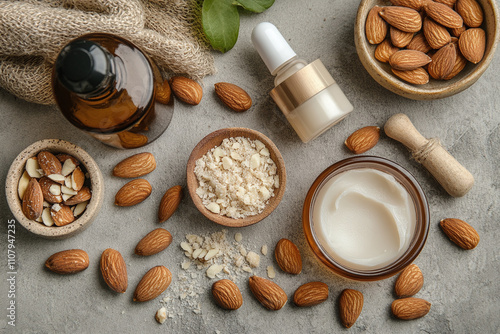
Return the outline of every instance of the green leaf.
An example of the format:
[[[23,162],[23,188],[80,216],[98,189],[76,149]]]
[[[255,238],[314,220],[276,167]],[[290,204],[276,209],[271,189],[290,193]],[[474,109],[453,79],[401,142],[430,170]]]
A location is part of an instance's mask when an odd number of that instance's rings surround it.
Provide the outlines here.
[[[249,11],[257,13],[260,13],[264,11],[273,5],[275,0],[237,0],[233,2],[234,5],[238,5]]]
[[[238,37],[240,23],[238,10],[236,6],[233,5],[233,0],[206,0],[203,2],[202,13],[202,22],[203,30],[213,48],[222,52],[226,52],[234,47]]]

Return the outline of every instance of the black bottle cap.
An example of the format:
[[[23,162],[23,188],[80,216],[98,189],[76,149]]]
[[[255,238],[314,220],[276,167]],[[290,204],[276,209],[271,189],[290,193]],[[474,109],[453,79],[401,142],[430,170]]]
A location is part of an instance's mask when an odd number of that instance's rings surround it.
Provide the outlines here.
[[[83,39],[72,41],[63,48],[56,60],[55,67],[57,78],[63,86],[69,90],[78,94],[87,94],[95,91],[101,88],[114,75],[113,70],[113,60],[111,55],[97,43]]]

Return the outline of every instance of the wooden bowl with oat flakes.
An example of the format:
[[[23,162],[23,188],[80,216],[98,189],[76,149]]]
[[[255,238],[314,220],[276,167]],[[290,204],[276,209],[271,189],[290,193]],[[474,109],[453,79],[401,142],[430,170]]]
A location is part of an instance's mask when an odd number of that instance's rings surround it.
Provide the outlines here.
[[[279,204],[285,191],[286,183],[286,172],[284,160],[275,144],[266,136],[257,131],[245,128],[224,128],[211,133],[202,139],[193,150],[188,160],[187,167],[187,187],[193,201],[198,210],[208,219],[218,224],[230,227],[241,227],[255,224],[268,216]]]

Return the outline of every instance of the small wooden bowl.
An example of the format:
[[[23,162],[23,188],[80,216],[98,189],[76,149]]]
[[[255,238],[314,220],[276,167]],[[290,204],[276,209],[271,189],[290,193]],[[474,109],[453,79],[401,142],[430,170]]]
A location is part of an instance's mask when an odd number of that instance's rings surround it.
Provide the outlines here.
[[[241,227],[251,225],[256,223],[267,217],[279,204],[285,191],[286,183],[286,171],[284,161],[278,149],[270,139],[261,133],[247,128],[224,128],[211,133],[200,141],[193,150],[188,160],[187,167],[187,186],[191,197],[195,205],[203,215],[212,221],[218,224],[230,227]],[[198,186],[198,181],[194,172],[196,161],[204,155],[211,149],[220,145],[225,138],[230,138],[232,137],[244,137],[253,140],[259,140],[269,149],[270,156],[277,166],[277,174],[279,177],[280,183],[279,187],[274,190],[274,197],[270,198],[268,203],[261,214],[236,219],[214,213],[205,208],[200,197],[195,193]]]
[[[50,239],[61,239],[70,237],[84,230],[90,225],[97,215],[102,205],[104,189],[104,184],[102,175],[98,166],[91,156],[81,148],[73,144],[63,140],[55,139],[44,139],[34,143],[22,151],[16,158],[11,165],[6,178],[6,195],[8,204],[17,221],[30,232],[39,236]],[[41,151],[48,151],[54,153],[64,153],[69,154],[76,158],[83,166],[90,176],[90,188],[92,192],[92,197],[87,206],[83,214],[70,224],[63,226],[46,226],[42,223],[27,219],[22,211],[22,204],[18,194],[18,186],[19,180],[24,171],[26,162],[29,158],[36,156]]]
[[[371,76],[380,84],[387,89],[395,93],[404,97],[416,100],[430,100],[448,97],[458,93],[466,89],[476,82],[488,67],[492,60],[500,38],[500,20],[496,0],[477,0],[483,8],[484,16],[484,20],[482,26],[486,33],[486,48],[484,56],[481,62],[477,64],[468,63],[460,73],[450,80],[435,80],[431,78],[429,83],[424,85],[412,85],[400,79],[392,73],[389,64],[380,62],[373,56],[377,45],[372,45],[368,43],[365,32],[365,25],[367,16],[369,12],[375,5],[384,6],[392,5],[389,1],[379,0],[362,0],[358,8],[355,26],[355,43],[358,55],[362,64]]]

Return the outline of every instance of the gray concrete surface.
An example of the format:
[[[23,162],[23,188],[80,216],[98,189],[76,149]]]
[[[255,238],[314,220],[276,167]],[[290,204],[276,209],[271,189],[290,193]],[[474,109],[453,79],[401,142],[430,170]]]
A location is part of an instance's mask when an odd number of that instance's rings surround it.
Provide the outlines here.
[[[1,185],[3,185],[9,165],[20,151],[35,141],[45,138],[61,138],[81,146],[93,156],[105,174],[106,189],[103,206],[98,218],[88,230],[70,239],[55,242],[37,238],[17,224],[15,244],[17,271],[15,285],[16,327],[8,326],[8,275],[7,222],[13,218],[3,195],[0,204],[0,332],[5,333],[230,333],[325,333],[348,332],[340,325],[337,303],[340,292],[345,288],[354,288],[364,292],[365,302],[361,315],[349,333],[500,333],[499,229],[500,95],[500,59],[498,54],[480,81],[464,92],[443,100],[423,102],[408,100],[391,93],[375,83],[359,62],[354,46],[353,31],[357,1],[279,1],[268,11],[259,15],[242,13],[239,41],[231,52],[216,55],[217,74],[204,80],[205,94],[200,106],[192,107],[177,103],[171,125],[161,138],[144,149],[121,151],[107,147],[77,131],[55,109],[26,103],[0,90]],[[355,129],[368,125],[382,125],[396,112],[406,112],[417,127],[426,137],[439,137],[444,145],[476,177],[476,184],[464,198],[449,197],[422,167],[410,160],[405,148],[385,136],[369,153],[393,160],[408,169],[418,180],[428,196],[431,214],[431,226],[426,246],[416,261],[425,276],[425,284],[417,296],[431,301],[432,309],[426,317],[413,321],[397,321],[390,313],[395,278],[369,283],[352,282],[335,276],[314,258],[305,240],[301,225],[301,208],[308,188],[321,171],[336,161],[352,156],[343,146],[343,141]],[[243,307],[235,312],[226,312],[215,306],[209,292],[212,281],[200,273],[191,283],[201,291],[195,302],[200,304],[202,314],[196,314],[177,298],[175,286],[184,256],[178,245],[187,233],[203,234],[223,230],[199,214],[188,195],[183,201],[175,215],[163,225],[174,237],[174,243],[162,253],[146,258],[134,257],[133,249],[140,238],[155,227],[157,207],[164,191],[173,185],[186,183],[185,166],[191,150],[202,137],[214,130],[233,126],[244,126],[261,131],[274,141],[285,159],[288,173],[287,189],[282,202],[273,214],[257,225],[228,231],[229,239],[241,231],[246,249],[258,251],[264,243],[270,250],[254,273],[264,277],[266,265],[274,265],[277,271],[276,282],[282,286],[290,298],[299,285],[312,280],[321,280],[330,286],[330,297],[324,304],[302,310],[289,303],[279,312],[266,311],[250,294],[246,275],[238,281],[244,300]],[[251,45],[250,30],[260,21],[271,21],[279,27],[297,53],[310,61],[321,58],[355,107],[355,111],[341,123],[311,143],[303,145],[267,94],[272,87],[272,78]],[[157,157],[158,169],[146,177],[153,184],[153,193],[147,201],[130,209],[113,206],[114,193],[126,182],[110,176],[114,164],[131,154],[143,151],[151,151]],[[175,307],[174,317],[160,325],[153,320],[161,298],[145,303],[134,303],[131,298],[136,284],[148,269],[160,263],[166,266],[173,272],[173,284],[163,295],[173,299],[169,307]],[[108,247],[118,249],[124,256],[128,265],[129,289],[123,296],[112,293],[100,278],[98,265],[101,252]],[[83,248],[89,253],[91,264],[86,271],[70,276],[59,276],[44,269],[43,264],[46,258],[55,252],[71,248]],[[439,229],[438,221],[446,217],[459,217],[475,227],[482,237],[476,250],[463,251],[450,242]],[[246,89],[255,101],[251,111],[239,114],[228,111],[215,97],[212,84],[222,81],[232,82]],[[293,240],[301,250],[305,270],[298,276],[287,275],[279,270],[272,256],[275,243],[283,237]]]

